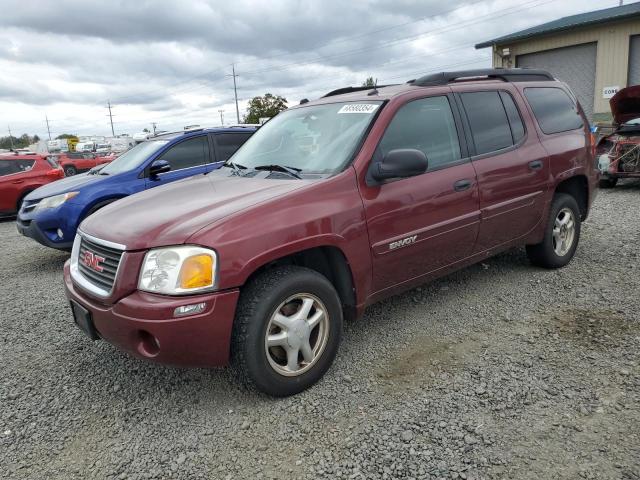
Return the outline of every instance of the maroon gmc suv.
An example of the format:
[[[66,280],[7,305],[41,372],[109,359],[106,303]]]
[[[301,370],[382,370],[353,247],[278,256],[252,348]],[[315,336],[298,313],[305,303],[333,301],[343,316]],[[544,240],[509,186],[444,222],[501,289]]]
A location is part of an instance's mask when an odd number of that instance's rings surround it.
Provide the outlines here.
[[[525,245],[532,264],[553,269],[569,264],[578,246],[581,222],[587,217],[599,180],[588,123],[572,91],[545,71],[489,69],[432,74],[398,86],[343,88],[280,113],[265,125],[219,170],[135,195],[107,206],[82,222],[63,275],[76,324],[93,339],[101,338],[136,356],[174,365],[210,367],[231,364],[243,380],[269,395],[294,395],[318,381],[328,369],[337,353],[343,320],[359,315],[372,303],[514,247]]]

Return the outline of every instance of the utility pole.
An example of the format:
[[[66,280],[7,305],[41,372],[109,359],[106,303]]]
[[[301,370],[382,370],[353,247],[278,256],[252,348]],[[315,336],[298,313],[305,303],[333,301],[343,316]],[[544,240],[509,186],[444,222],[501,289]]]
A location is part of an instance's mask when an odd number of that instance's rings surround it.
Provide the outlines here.
[[[217,111],[220,113],[221,126],[224,126],[224,111],[225,110],[221,109]]]
[[[112,114],[110,101],[108,101],[108,107],[110,120],[112,133],[112,136],[115,137],[114,129],[113,124]]]
[[[14,149],[13,139],[12,135],[9,124],[8,126],[9,137],[10,141],[11,148],[12,152]]]
[[[48,119],[48,117],[45,113],[45,116],[47,128],[49,140],[51,140],[51,136],[50,127]]]
[[[233,80],[234,88],[235,102],[237,118],[237,123],[240,124],[238,101],[237,91],[236,78],[238,76],[235,72],[235,64],[232,64],[232,74]]]
[[[156,122],[152,122],[152,125],[154,137],[156,134],[156,128],[157,124]]]

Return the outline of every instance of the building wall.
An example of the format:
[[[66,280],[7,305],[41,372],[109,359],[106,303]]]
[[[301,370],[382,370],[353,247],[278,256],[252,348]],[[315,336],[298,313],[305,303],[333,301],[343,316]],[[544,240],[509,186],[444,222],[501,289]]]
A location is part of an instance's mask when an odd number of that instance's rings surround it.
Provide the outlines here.
[[[494,67],[502,67],[515,66],[515,60],[518,55],[592,42],[597,42],[596,72],[594,98],[594,121],[611,119],[608,99],[603,98],[602,91],[605,86],[618,86],[622,88],[627,86],[629,55],[630,36],[640,34],[640,18],[626,21],[616,22],[571,30],[521,41],[511,44],[502,44],[494,47],[493,60]],[[510,48],[510,58],[502,58],[496,53],[504,48]]]

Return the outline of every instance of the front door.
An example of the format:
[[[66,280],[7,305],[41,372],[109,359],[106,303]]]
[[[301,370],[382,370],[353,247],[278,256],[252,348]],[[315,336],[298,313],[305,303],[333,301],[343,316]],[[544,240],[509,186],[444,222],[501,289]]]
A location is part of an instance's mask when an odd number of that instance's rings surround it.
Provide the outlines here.
[[[420,175],[376,185],[369,180],[362,193],[373,259],[373,293],[414,281],[427,274],[459,261],[471,255],[479,228],[479,212],[478,189],[474,168],[461,144],[460,127],[455,120],[450,98],[447,94],[413,100],[400,107],[389,124],[375,152],[372,163],[379,162],[387,152],[397,149],[419,149],[426,154],[429,164],[427,172]]]
[[[206,135],[200,135],[202,136],[192,137],[170,147],[157,157],[156,160],[166,160],[171,166],[171,170],[161,174],[154,178],[147,178],[146,184],[146,188],[150,188],[166,184],[187,177],[204,173],[210,170],[211,162],[209,142]]]

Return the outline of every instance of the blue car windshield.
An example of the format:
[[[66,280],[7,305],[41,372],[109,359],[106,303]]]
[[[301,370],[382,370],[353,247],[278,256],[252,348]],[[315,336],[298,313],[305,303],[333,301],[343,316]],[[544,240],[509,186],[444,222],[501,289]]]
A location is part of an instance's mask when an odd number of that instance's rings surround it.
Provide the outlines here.
[[[170,140],[154,140],[140,143],[117,158],[100,170],[99,175],[112,175],[122,173],[136,168],[143,163],[152,155],[167,144]]]

